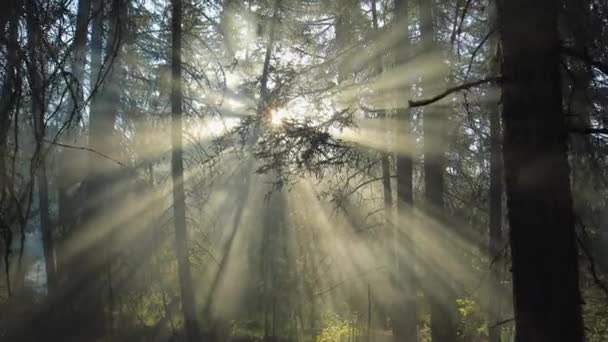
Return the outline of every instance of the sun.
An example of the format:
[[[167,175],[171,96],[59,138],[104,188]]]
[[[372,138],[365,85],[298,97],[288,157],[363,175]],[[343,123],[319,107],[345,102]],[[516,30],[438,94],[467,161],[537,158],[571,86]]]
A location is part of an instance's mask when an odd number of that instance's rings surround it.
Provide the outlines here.
[[[285,119],[289,118],[289,114],[286,109],[282,108],[277,108],[279,109],[272,110],[271,113],[271,124],[275,126],[279,126],[283,124]]]

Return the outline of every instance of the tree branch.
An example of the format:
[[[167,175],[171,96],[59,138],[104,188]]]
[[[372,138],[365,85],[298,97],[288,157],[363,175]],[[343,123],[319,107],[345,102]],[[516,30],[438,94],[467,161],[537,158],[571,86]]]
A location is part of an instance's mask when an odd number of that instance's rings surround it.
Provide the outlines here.
[[[95,154],[111,161],[123,167],[127,167],[127,165],[103,153],[88,147],[70,145],[44,139],[43,140],[43,141],[52,145],[54,145],[66,148],[78,150],[87,151]]]
[[[498,322],[488,328],[495,328],[508,323],[515,321],[515,318],[509,318]]]
[[[433,97],[428,99],[416,100],[409,100],[408,102],[410,108],[419,107],[425,106],[436,102],[444,98],[453,93],[464,90],[467,90],[474,87],[488,83],[498,83],[504,80],[502,76],[494,77],[487,78],[472,82],[465,83],[451,88],[446,89],[445,91]]]

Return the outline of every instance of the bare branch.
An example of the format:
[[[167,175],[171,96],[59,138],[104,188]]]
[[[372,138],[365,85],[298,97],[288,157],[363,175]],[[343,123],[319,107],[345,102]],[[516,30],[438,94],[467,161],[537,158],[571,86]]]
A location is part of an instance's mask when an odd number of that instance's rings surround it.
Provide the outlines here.
[[[492,77],[472,82],[466,83],[447,89],[443,92],[433,97],[428,99],[418,100],[409,100],[408,102],[410,108],[426,106],[436,102],[444,98],[453,93],[464,90],[467,90],[474,87],[489,83],[498,83],[504,80],[502,76]]]
[[[87,151],[95,154],[111,161],[123,167],[128,167],[125,164],[103,153],[88,147],[70,145],[44,139],[43,141],[52,145],[54,145],[66,148],[78,150]]]

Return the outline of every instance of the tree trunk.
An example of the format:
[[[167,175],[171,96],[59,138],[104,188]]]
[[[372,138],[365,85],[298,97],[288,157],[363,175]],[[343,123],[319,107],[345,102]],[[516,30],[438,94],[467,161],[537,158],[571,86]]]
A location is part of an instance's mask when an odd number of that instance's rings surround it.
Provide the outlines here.
[[[503,152],[512,258],[514,306],[517,342],[548,341],[584,341],[584,335],[581,315],[577,252],[570,188],[566,141],[567,133],[562,107],[559,66],[559,39],[557,29],[558,2],[550,0],[501,0],[500,5],[500,23],[503,51],[502,72],[505,79],[502,99],[503,107],[504,137]]]
[[[431,217],[436,217],[441,223],[444,213],[444,179],[443,175],[445,160],[445,138],[446,120],[436,108],[428,107],[424,110],[423,123],[424,147],[424,179],[426,203],[425,204]],[[450,285],[451,280],[449,274],[444,274],[438,269],[428,269],[430,286],[428,293],[431,315],[431,333],[433,341],[449,342],[456,340],[455,315],[456,317],[454,289]],[[425,51],[430,51],[435,48],[433,17],[433,4],[431,0],[420,0],[420,18],[421,42]],[[426,90],[430,89],[431,83],[427,80],[424,85]]]
[[[502,206],[503,182],[502,149],[501,151],[502,137],[500,115],[500,107],[499,103],[492,103],[489,108],[490,143],[489,198],[489,241],[488,250],[490,274],[490,289],[488,301],[489,342],[500,342],[502,326],[494,326],[499,322],[502,308],[500,298],[495,298],[496,292],[492,290],[497,284],[496,288],[500,288],[501,275],[500,270],[500,264],[501,250],[503,242],[502,221],[503,213]],[[499,74],[501,55],[500,48],[497,39],[491,38],[493,53],[490,57],[491,61],[491,72],[493,76]],[[497,21],[497,10],[495,1],[492,1],[491,18],[490,22],[493,28]]]
[[[407,216],[411,215],[413,203],[413,150],[411,154],[401,154],[396,156],[397,172],[397,224],[394,228],[396,236],[394,240],[398,244],[395,248],[395,266],[394,274],[396,285],[403,295],[403,301],[398,301],[397,308],[393,309],[392,325],[393,333],[396,341],[410,341],[414,342],[418,340],[417,317],[417,282],[415,270],[415,261],[416,255],[412,241],[413,226],[403,219]],[[396,61],[397,67],[407,62],[407,53],[411,46],[408,24],[408,5],[407,0],[396,0],[395,5],[395,15],[396,25],[402,33],[401,38],[396,49]],[[412,136],[411,111],[407,108],[403,108],[401,104],[396,113],[396,117],[401,122],[400,126],[409,147]],[[409,98],[409,86],[406,85],[398,91],[400,92],[397,98]]]
[[[566,99],[566,109],[570,125],[578,129],[585,130],[591,126],[590,116],[593,112],[592,86],[593,70],[588,64],[570,57],[566,66],[571,70],[567,74],[564,88],[571,91]],[[562,40],[564,44],[583,55],[588,55],[593,46],[593,37],[601,34],[597,28],[596,23],[593,24],[588,1],[576,0],[564,0],[564,7],[561,12],[563,27]],[[588,135],[582,134],[571,135],[572,149],[576,156],[576,161],[582,167],[584,163],[584,157],[592,151],[591,142]],[[572,182],[576,184],[576,179]]]
[[[31,103],[31,109],[34,120],[34,131],[36,142],[34,165],[38,190],[39,207],[40,229],[42,234],[42,238],[45,261],[47,280],[47,287],[49,295],[52,295],[56,287],[56,278],[52,228],[49,211],[48,188],[48,184],[46,170],[46,148],[44,150],[46,98],[43,79],[44,75],[44,62],[41,43],[41,26],[40,18],[35,15],[40,12],[34,0],[28,0],[26,3],[26,14],[29,58],[28,71],[32,96]]]
[[[261,296],[263,315],[263,340],[274,339],[274,309],[273,305],[275,298],[274,287],[276,274],[274,255],[274,245],[276,231],[275,230],[276,225],[272,219],[272,213],[271,206],[269,205],[265,208],[266,212],[266,218],[262,233],[261,258],[262,290]],[[270,63],[275,42],[276,30],[276,25],[278,20],[280,0],[274,0],[268,40],[266,46],[265,55],[260,87],[260,100],[258,104],[258,115],[261,120],[268,119],[267,106],[271,100],[268,93],[268,81],[270,74]],[[273,331],[272,336],[270,331],[271,321],[271,310],[273,311],[272,327]],[[255,135],[259,133],[256,130]]]
[[[280,0],[275,0],[273,3],[273,13],[270,25],[269,31],[269,35],[266,46],[265,55],[262,72],[260,84],[260,99],[258,103],[257,110],[258,116],[262,115],[266,108],[268,100],[268,83],[270,68],[270,64],[272,53],[274,47],[276,31],[276,26],[278,19],[278,13],[280,2]],[[257,133],[253,135],[257,135]]]
[[[380,157],[381,161],[383,191],[383,195],[386,220],[387,229],[390,227],[392,219],[390,219],[393,201],[390,176],[390,160],[389,153],[382,152]],[[378,35],[379,29],[376,5],[376,1],[372,0],[372,18],[374,33]],[[375,74],[380,74],[383,72],[382,55],[380,55],[374,71]],[[378,112],[378,118],[382,120],[386,118],[386,110],[383,109]],[[390,125],[386,124],[387,134],[390,129]],[[389,141],[387,138],[386,142],[388,145]]]
[[[113,214],[110,209],[114,203],[112,189],[112,175],[116,173],[116,167],[113,162],[93,154],[89,154],[87,175],[81,188],[84,199],[83,203],[81,223],[76,229],[71,230],[65,248],[74,249],[83,237],[94,235],[98,236],[86,248],[79,251],[68,260],[66,268],[70,270],[70,288],[77,293],[73,294],[74,308],[74,320],[78,321],[79,334],[84,338],[97,339],[107,332],[107,318],[104,306],[104,282],[103,275],[107,270],[113,244],[108,240],[114,228],[108,221]],[[116,155],[114,140],[114,128],[120,99],[116,71],[119,67],[118,55],[120,44],[122,4],[125,0],[106,0],[110,6],[106,5],[105,0],[93,0],[93,14],[91,40],[91,76],[90,80],[92,91],[89,120],[89,148],[110,157]],[[102,64],[103,52],[103,28],[106,7],[110,10],[107,14],[109,31],[105,46],[105,63]]]
[[[86,60],[86,49],[89,15],[91,11],[91,0],[79,0],[74,39],[71,68],[74,85],[71,90],[71,101],[69,111],[63,120],[69,122],[62,140],[69,144],[73,143],[77,135],[77,126],[73,122],[78,120],[81,114],[83,97],[84,67]],[[59,151],[57,166],[57,193],[58,211],[57,228],[66,233],[74,226],[75,222],[76,203],[74,203],[74,196],[69,194],[68,190],[84,178],[83,170],[80,166],[81,157],[68,147]],[[57,249],[58,277],[58,283],[64,283],[69,277],[69,267],[63,267],[68,265],[63,256],[62,240],[59,240]],[[94,62],[90,67],[94,68]]]
[[[489,199],[489,252],[491,279],[492,285],[500,283],[500,269],[498,261],[500,257],[502,241],[502,198],[503,184],[501,145],[501,125],[498,104],[491,109],[489,114],[490,132],[490,176]],[[494,326],[500,319],[500,300],[493,300],[494,293],[491,290],[489,303],[490,309],[490,315],[489,320],[490,326]],[[489,342],[500,342],[500,337],[501,327],[497,326],[489,329]]]
[[[88,21],[91,10],[91,0],[79,0],[73,47],[73,53],[71,67],[72,75],[74,83],[71,89],[71,104],[65,120],[69,120],[69,124],[66,128],[66,136],[63,140],[71,143],[75,136],[75,128],[74,121],[79,119],[83,99],[84,67],[86,60],[86,49],[88,30]],[[60,152],[58,167],[58,195],[59,217],[58,221],[65,229],[71,225],[72,221],[69,217],[74,210],[70,204],[70,198],[68,194],[68,188],[82,179],[77,173],[78,168],[74,167],[76,155],[69,149],[65,149]]]
[[[352,19],[354,12],[353,7],[358,6],[357,0],[335,0],[336,8],[334,9],[335,15],[334,27],[335,31],[335,42],[336,54],[341,57],[336,59],[338,83],[340,83],[349,77],[352,70],[349,58],[348,50],[352,44],[352,36],[353,26]]]
[[[171,122],[171,140],[172,146],[171,163],[173,190],[173,199],[175,234],[175,239],[181,300],[187,338],[189,342],[197,342],[202,340],[196,315],[196,305],[188,253],[188,237],[186,223],[186,212],[183,163],[182,130],[182,97],[181,74],[182,5],[181,0],[172,0],[172,59]]]
[[[393,199],[391,181],[391,173],[390,152],[380,152],[380,157],[382,177],[383,196],[385,221],[384,224],[384,230],[386,233],[393,232],[394,227],[392,207],[393,207]],[[372,21],[374,32],[376,35],[380,33],[377,15],[376,0],[372,0],[371,6],[372,10]],[[386,122],[382,125],[386,128],[386,134],[390,136],[391,127],[387,119],[387,111],[384,109],[380,109],[377,113],[377,118]],[[380,54],[374,69],[374,74],[378,75],[384,72],[383,59],[383,55]],[[390,235],[392,234],[386,234],[382,243],[386,246],[387,250],[391,251],[391,246],[394,242]],[[390,145],[390,138],[386,137],[385,144]],[[390,146],[387,146],[387,150],[391,150]],[[388,256],[392,258],[393,254]]]
[[[19,24],[19,17],[20,1],[15,1],[7,12],[7,16],[10,16],[6,36],[6,73],[3,77],[2,86],[0,93],[0,208],[3,212],[8,210],[11,200],[9,199],[11,190],[10,187],[12,183],[9,177],[8,166],[7,164],[10,160],[8,146],[9,132],[12,120],[16,126],[16,119],[17,115],[13,112],[17,101],[17,95],[21,87],[18,64],[19,66],[19,36],[18,32]],[[10,234],[6,234],[3,238],[4,245],[1,249],[0,259],[6,257],[6,269],[8,269],[8,259],[7,255],[9,251],[8,242]],[[7,287],[10,295],[10,286]],[[8,271],[7,273],[7,283],[8,285]]]

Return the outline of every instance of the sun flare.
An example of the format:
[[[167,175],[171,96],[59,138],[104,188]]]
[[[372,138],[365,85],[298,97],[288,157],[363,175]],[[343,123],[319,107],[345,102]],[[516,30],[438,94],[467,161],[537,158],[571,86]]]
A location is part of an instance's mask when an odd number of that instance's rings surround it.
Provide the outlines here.
[[[279,126],[283,124],[285,120],[285,119],[290,118],[290,115],[288,111],[284,108],[280,108],[273,110],[271,113],[271,124],[275,126]]]

